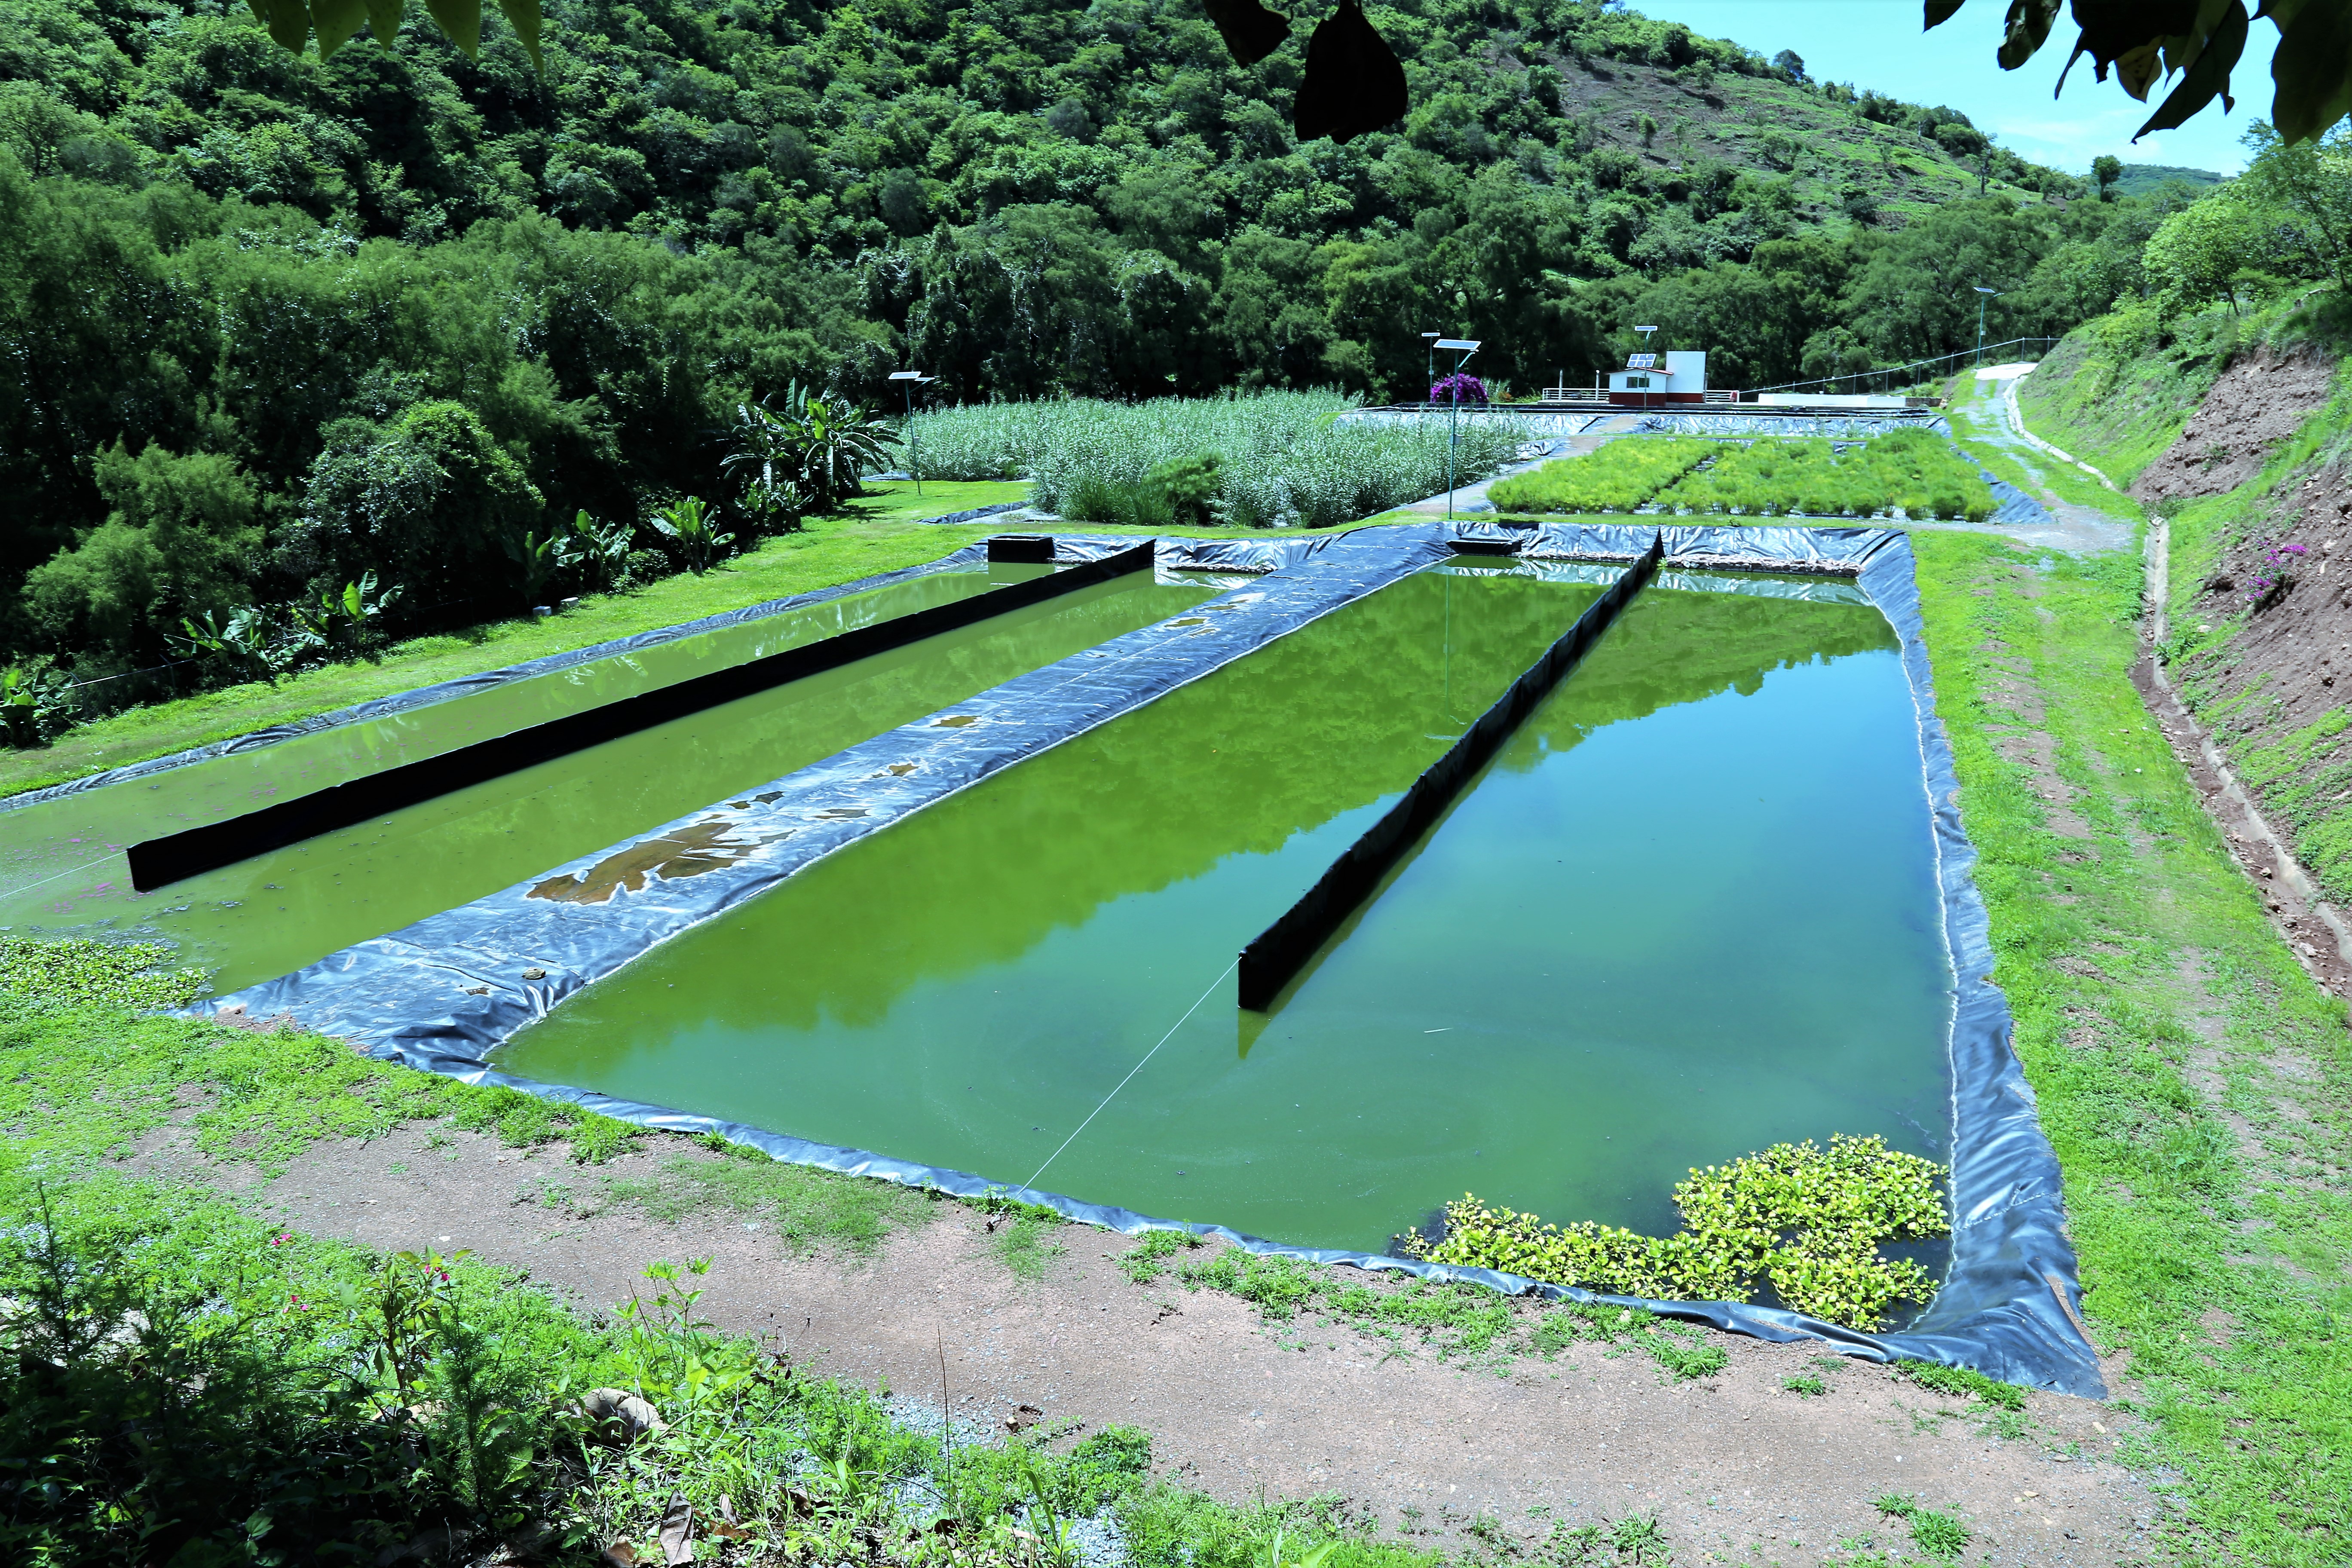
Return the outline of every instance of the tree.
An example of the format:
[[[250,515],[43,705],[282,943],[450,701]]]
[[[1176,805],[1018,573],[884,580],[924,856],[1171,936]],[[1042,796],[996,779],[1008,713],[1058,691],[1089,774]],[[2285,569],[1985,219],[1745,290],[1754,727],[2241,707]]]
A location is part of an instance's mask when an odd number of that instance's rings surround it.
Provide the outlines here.
[[[66,551],[29,573],[23,594],[29,616],[61,651],[74,651],[121,668],[162,654],[167,631],[193,611],[244,598],[251,562],[262,541],[253,486],[231,458],[209,452],[177,456],[152,443],[134,458],[119,440],[95,456],[92,478],[110,510],[104,522]]]
[[[1772,58],[1772,67],[1793,81],[1801,82],[1807,79],[1805,64],[1802,58],[1792,50],[1783,48]]]
[[[2238,306],[2231,285],[2235,274],[2261,254],[2265,237],[2261,213],[2243,199],[2237,184],[2224,186],[2168,217],[2144,247],[2143,263],[2149,279],[2162,291],[2168,304],[2194,306],[2227,298],[2234,313]]]
[[[2298,143],[2287,142],[2270,125],[2256,121],[2244,138],[2255,154],[2241,182],[2248,195],[2289,215],[2314,256],[2347,292],[2352,292],[2352,128],[2337,126],[2317,139]]]
[[[2093,160],[2092,172],[2097,187],[2098,200],[2114,201],[2114,186],[2121,179],[2124,170],[2121,162],[2112,155],[2103,154]]]

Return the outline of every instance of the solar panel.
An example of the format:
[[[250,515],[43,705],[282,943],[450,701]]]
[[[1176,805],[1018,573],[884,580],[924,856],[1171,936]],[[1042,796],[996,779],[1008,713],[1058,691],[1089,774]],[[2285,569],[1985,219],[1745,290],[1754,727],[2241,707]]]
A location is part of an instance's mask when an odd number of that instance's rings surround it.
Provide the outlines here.
[[[1634,353],[1630,355],[1627,363],[1628,370],[1648,370],[1655,368],[1658,363],[1658,354],[1654,353]]]

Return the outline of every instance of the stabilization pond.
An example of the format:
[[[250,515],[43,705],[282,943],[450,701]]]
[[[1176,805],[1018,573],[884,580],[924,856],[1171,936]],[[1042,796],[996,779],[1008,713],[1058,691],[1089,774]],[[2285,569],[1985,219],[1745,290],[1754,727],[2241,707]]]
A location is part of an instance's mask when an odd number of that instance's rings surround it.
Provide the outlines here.
[[[1879,612],[1843,586],[1674,577],[1645,592],[1269,1017],[1234,1009],[1233,957],[1572,622],[1613,569],[1519,565],[1423,571],[1290,633],[1254,655],[850,846],[589,987],[496,1053],[499,1069],[1156,1215],[1217,1223],[1293,1245],[1374,1250],[1464,1190],[1552,1216],[1671,1228],[1668,1192],[1685,1169],[1794,1138],[1876,1132],[1920,1153],[1946,1152],[1949,989],[1916,728],[1895,636]]]
[[[829,755],[840,749],[1214,596],[1216,585],[1133,573],[396,810],[139,896],[123,870],[123,846],[245,811],[829,637],[1052,574],[1053,566],[1000,563],[935,573],[408,711],[0,813],[0,927],[50,936],[133,931],[178,942],[180,961],[213,969],[220,991],[289,973],[321,956],[509,886],[572,858]]]

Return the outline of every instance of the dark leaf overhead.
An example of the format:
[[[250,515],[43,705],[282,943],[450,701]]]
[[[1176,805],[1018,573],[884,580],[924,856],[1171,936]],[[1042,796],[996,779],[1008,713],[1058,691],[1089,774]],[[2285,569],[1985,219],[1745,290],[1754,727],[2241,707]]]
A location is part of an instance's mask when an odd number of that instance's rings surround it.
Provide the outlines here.
[[[1341,143],[1402,121],[1409,106],[1404,71],[1389,47],[1366,18],[1357,0],[1342,0],[1337,11],[1315,29],[1307,52],[1306,77],[1297,94],[1294,112],[1295,132],[1301,142],[1327,136]]]

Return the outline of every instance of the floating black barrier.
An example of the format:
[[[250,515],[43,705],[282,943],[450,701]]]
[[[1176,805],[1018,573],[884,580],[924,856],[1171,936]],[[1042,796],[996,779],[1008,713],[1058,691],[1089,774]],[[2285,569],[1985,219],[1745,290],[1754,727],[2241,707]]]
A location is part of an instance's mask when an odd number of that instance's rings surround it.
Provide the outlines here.
[[[240,816],[133,845],[127,853],[133,887],[147,891],[690,714],[1058,597],[1154,565],[1154,543],[1147,542],[1033,581],[1012,584],[867,626],[349,782]],[[999,542],[1027,546],[1026,540],[989,541],[991,560],[1052,561],[1052,539],[1044,538],[1046,554],[998,555]]]
[[[1307,893],[1242,950],[1238,969],[1240,1007],[1263,1012],[1375,889],[1396,860],[1432,826],[1460,791],[1495,754],[1613,621],[1620,610],[1655,572],[1664,552],[1664,535],[1658,535],[1622,574],[1528,671],[1406,790],[1400,801],[1341,854]],[[1450,541],[1457,552],[1472,541]]]

